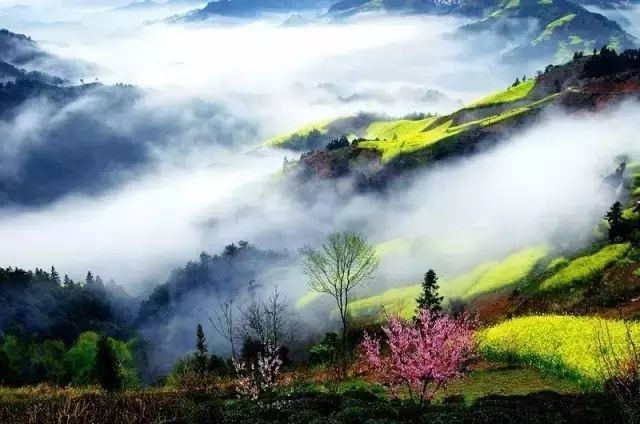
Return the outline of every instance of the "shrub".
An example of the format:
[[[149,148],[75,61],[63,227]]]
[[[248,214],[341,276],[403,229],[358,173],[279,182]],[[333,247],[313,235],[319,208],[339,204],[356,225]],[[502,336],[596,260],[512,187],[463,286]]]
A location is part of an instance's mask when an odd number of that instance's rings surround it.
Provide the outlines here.
[[[336,359],[338,344],[338,335],[333,332],[328,332],[320,343],[312,346],[309,350],[309,363],[312,365],[324,365],[334,363]]]
[[[233,364],[237,374],[236,389],[239,395],[256,401],[262,395],[273,390],[277,385],[277,379],[282,365],[279,350],[270,343],[267,343],[263,352],[258,352],[257,362],[247,361],[238,361],[234,360]]]

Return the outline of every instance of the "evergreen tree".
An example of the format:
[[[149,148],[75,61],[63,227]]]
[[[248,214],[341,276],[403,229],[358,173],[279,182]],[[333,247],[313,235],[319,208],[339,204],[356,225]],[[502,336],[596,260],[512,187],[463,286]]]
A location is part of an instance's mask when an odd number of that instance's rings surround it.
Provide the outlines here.
[[[58,272],[56,270],[54,266],[51,267],[51,272],[50,277],[51,275],[51,280],[55,282],[56,284],[60,284],[60,276]]]
[[[118,391],[121,387],[121,381],[119,373],[119,366],[116,354],[107,337],[103,335],[98,339],[97,346],[97,350],[95,362],[95,373],[101,387],[108,391]]]
[[[195,357],[197,369],[199,373],[204,374],[206,369],[207,361],[207,353],[208,351],[206,343],[206,338],[201,324],[198,324],[196,334],[197,339],[196,342],[196,352]]]
[[[420,296],[417,300],[417,304],[418,310],[423,309],[433,312],[438,312],[442,310],[442,305],[441,305],[443,298],[438,292],[439,288],[437,275],[434,270],[430,269],[425,275],[422,285],[422,292]]]
[[[609,211],[605,216],[607,221],[609,225],[609,231],[608,236],[610,241],[612,241],[619,237],[624,235],[624,226],[622,206],[620,202],[616,201],[611,207]]]
[[[71,280],[67,274],[65,274],[64,279],[64,287],[68,288],[72,288],[74,285],[73,281]]]
[[[90,272],[92,271],[88,271],[85,281],[86,285],[90,287],[94,282],[94,278],[92,273]]]

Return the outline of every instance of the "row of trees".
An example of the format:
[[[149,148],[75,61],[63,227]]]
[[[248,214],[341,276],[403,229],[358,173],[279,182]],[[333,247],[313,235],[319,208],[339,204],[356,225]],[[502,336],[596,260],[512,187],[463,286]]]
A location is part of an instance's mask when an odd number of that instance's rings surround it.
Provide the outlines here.
[[[30,336],[34,334],[41,340],[61,340],[67,347],[76,341],[80,334],[87,331],[98,331],[123,340],[132,336],[129,325],[132,321],[136,303],[114,282],[104,283],[101,278],[89,272],[84,282],[75,282],[67,276],[62,277],[53,266],[49,272],[39,269],[28,271],[17,268],[0,268],[0,329],[7,329],[15,324],[20,326],[23,334]]]
[[[134,343],[120,341],[92,332],[86,332],[80,335],[73,345],[67,348],[61,340],[47,340],[39,342],[33,337],[26,339],[10,330],[0,338],[0,385],[19,386],[43,383],[58,385],[67,385],[71,384],[79,386],[99,385],[109,390],[136,387],[140,384],[134,358]]]

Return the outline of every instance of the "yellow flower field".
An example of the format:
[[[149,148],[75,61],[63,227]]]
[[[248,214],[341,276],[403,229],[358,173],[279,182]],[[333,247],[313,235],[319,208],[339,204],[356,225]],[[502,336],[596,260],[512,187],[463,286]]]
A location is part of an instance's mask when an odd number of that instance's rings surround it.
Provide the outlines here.
[[[628,353],[627,331],[624,321],[606,320],[595,317],[561,316],[531,316],[513,319],[480,332],[480,350],[489,359],[504,361],[512,361],[532,366],[544,371],[572,378],[576,380],[586,388],[599,388],[605,378],[602,365],[602,356],[606,355],[621,358]],[[634,323],[629,325],[634,342],[640,343],[640,324]],[[598,337],[605,342],[601,351]]]

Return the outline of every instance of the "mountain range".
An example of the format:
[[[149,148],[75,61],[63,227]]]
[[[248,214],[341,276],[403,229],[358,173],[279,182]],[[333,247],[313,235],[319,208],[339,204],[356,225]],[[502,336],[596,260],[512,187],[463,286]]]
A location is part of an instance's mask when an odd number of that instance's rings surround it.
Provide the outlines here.
[[[460,37],[473,37],[479,32],[488,32],[502,36],[507,43],[517,43],[506,52],[505,59],[512,61],[531,59],[552,60],[556,63],[565,62],[577,51],[590,51],[603,45],[620,50],[636,47],[637,40],[616,22],[600,14],[588,10],[583,6],[595,6],[605,9],[620,8],[622,4],[616,1],[606,0],[589,1],[549,0],[469,0],[446,2],[431,0],[342,0],[332,4],[321,0],[305,0],[301,2],[286,0],[259,1],[255,0],[222,0],[209,3],[203,8],[192,11],[178,20],[186,22],[203,21],[214,17],[257,18],[261,13],[273,12],[294,14],[286,20],[285,25],[307,24],[313,21],[308,18],[301,19],[297,12],[307,9],[317,10],[317,20],[335,22],[368,13],[386,13],[408,15],[460,15],[472,19],[472,22],[453,32]]]

